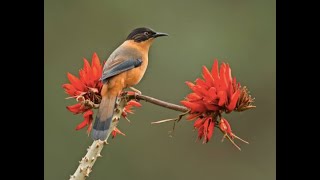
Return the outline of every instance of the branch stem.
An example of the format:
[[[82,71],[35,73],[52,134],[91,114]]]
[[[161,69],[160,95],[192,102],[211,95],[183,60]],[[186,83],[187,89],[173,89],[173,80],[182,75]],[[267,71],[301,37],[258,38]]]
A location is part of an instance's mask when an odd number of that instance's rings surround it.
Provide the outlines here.
[[[104,146],[104,145],[108,144],[107,141],[110,136],[112,132],[116,127],[118,123],[124,108],[126,104],[126,98],[121,98],[119,103],[116,107],[109,130],[108,129],[106,140],[102,141],[101,140],[97,140],[93,141],[92,145],[87,149],[87,153],[86,154],[79,163],[79,165],[77,169],[74,174],[70,176],[70,180],[83,180],[87,178],[92,170],[92,168],[98,157],[102,157],[101,154],[100,154]]]
[[[142,95],[137,94],[135,97],[137,100],[143,100],[150,103],[166,108],[177,111],[183,112],[187,112],[189,109],[183,106],[178,105],[171,103],[160,100],[149,96],[144,95],[140,94]]]

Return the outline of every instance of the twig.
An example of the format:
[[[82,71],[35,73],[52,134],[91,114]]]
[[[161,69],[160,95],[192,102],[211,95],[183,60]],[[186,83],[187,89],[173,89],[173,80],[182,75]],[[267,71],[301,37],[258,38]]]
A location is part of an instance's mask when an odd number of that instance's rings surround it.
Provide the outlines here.
[[[174,119],[169,119],[161,120],[153,122],[150,123],[152,124],[158,124],[171,121],[175,121],[179,119],[177,118],[172,118]]]
[[[174,110],[182,112],[187,112],[189,109],[183,106],[178,105],[163,101],[149,96],[144,95],[140,94],[142,95],[137,94],[135,98],[138,100],[143,100],[150,103],[163,107]]]

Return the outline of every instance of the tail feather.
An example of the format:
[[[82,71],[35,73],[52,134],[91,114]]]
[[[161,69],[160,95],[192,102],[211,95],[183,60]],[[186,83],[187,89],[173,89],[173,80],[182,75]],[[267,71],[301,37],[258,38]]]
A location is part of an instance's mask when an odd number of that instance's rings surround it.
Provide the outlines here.
[[[104,140],[105,140],[107,135],[107,131],[109,130],[112,120],[112,116],[113,116],[116,99],[118,97],[114,96],[103,96],[99,108],[91,134],[91,135],[94,140],[99,140],[97,139]]]

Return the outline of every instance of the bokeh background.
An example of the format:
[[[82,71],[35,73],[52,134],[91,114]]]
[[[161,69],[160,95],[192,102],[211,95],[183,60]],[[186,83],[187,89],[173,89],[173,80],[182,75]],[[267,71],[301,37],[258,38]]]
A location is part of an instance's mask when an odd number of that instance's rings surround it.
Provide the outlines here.
[[[82,121],[82,116],[70,114],[65,107],[76,102],[71,99],[67,100],[61,85],[67,82],[66,72],[77,74],[83,63],[83,57],[91,60],[92,53],[97,52],[101,60],[105,60],[110,54],[126,37],[133,28],[144,26],[150,27],[158,31],[167,32],[171,36],[157,39],[151,49],[149,56],[149,67],[143,79],[136,88],[148,95],[178,104],[190,91],[184,82],[194,80],[201,75],[202,64],[211,67],[214,57],[229,63],[237,80],[248,87],[255,100],[256,109],[238,113],[233,113],[227,116],[236,134],[249,141],[249,145],[236,141],[243,149],[239,152],[229,141],[220,142],[222,135],[217,130],[211,141],[204,145],[196,141],[196,132],[193,132],[192,122],[182,121],[178,124],[173,138],[168,137],[168,132],[172,127],[172,123],[153,125],[149,122],[177,116],[176,112],[143,102],[143,107],[135,111],[135,115],[130,116],[131,124],[122,119],[119,127],[127,136],[119,136],[109,141],[110,145],[104,148],[102,153],[103,157],[97,161],[89,179],[122,179],[139,180],[144,179],[163,180],[215,179],[232,180],[236,179],[255,180],[266,180],[275,179],[276,145],[275,93],[276,61],[276,0],[206,0],[200,1],[182,0],[178,1],[166,0],[159,1],[139,0],[120,0],[116,1],[106,0],[45,0],[44,35],[45,117],[44,168],[46,180],[67,179],[76,169],[79,161],[92,141],[86,134],[85,130],[75,131],[76,125]]]

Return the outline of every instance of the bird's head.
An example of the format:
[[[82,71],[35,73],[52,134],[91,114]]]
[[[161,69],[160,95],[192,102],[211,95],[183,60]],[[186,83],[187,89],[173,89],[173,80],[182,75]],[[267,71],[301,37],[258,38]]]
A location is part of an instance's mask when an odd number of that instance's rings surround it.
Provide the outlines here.
[[[131,31],[131,32],[128,36],[126,40],[132,41],[135,43],[137,43],[142,46],[150,46],[152,42],[155,38],[164,36],[168,36],[168,34],[159,32],[157,32],[149,28],[143,27],[139,28],[137,28]]]

